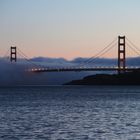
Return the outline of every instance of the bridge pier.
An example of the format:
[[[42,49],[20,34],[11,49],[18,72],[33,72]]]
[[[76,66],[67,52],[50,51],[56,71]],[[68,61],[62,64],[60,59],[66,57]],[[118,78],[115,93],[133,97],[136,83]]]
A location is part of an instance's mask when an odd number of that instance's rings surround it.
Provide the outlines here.
[[[12,47],[11,45],[10,52],[10,61],[13,62],[13,61],[16,62],[17,60],[17,51],[16,47]]]
[[[126,69],[126,49],[125,36],[118,36],[118,74],[124,73]]]

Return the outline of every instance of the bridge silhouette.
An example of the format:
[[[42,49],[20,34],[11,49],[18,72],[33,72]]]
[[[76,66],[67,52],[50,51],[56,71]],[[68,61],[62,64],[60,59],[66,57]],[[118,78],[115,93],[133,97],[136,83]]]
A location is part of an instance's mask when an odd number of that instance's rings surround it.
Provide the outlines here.
[[[30,61],[30,59],[20,50],[16,48],[18,47],[11,47],[10,50],[10,60],[13,64],[13,62],[17,62],[17,51],[19,51],[25,59],[27,61],[32,64],[34,64],[34,68],[28,69],[29,72],[39,73],[46,72],[68,72],[75,71],[73,72],[86,71],[117,71],[119,75],[120,74],[126,72],[138,70],[140,69],[140,67],[127,67],[126,64],[126,48],[128,47],[134,52],[138,55],[140,56],[140,49],[132,43],[129,39],[124,36],[118,36],[118,38],[114,40],[108,45],[95,55],[89,58],[83,62],[82,62],[76,66],[64,67],[53,68],[44,66],[40,66]],[[112,48],[116,47],[117,44],[118,49],[118,56],[117,61],[118,61],[116,66],[109,67],[107,66],[87,66],[87,64],[94,63],[95,63],[97,59],[101,57],[103,55],[110,51]],[[117,40],[117,43],[116,42]]]

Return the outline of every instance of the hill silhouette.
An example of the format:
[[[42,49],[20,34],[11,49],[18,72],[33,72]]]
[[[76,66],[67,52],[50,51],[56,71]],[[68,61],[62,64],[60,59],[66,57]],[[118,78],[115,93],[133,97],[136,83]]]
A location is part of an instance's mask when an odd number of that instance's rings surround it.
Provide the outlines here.
[[[83,79],[79,80],[74,80],[70,82],[65,84],[66,85],[140,85],[140,70],[137,70],[137,71],[122,73],[124,74],[98,74],[90,76],[84,77]]]

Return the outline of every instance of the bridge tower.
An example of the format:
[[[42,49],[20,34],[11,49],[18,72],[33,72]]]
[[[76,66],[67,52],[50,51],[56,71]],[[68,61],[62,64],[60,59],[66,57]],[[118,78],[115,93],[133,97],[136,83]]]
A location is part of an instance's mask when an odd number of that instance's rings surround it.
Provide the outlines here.
[[[17,60],[17,51],[16,47],[12,47],[11,45],[10,52],[10,61],[13,62],[13,61],[16,62]]]
[[[125,72],[126,66],[126,47],[125,36],[118,36],[118,74],[123,73]]]

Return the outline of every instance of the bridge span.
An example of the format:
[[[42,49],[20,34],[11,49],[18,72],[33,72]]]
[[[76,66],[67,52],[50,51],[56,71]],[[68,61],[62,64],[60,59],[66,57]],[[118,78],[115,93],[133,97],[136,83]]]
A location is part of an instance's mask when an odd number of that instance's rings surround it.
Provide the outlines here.
[[[129,39],[124,36],[118,36],[118,39],[113,40],[112,42],[99,52],[95,55],[89,58],[85,61],[82,62],[82,64],[78,64],[77,62],[76,66],[72,66],[64,67],[66,66],[60,67],[60,66],[55,68],[53,67],[39,66],[41,65],[34,64],[34,62],[29,59],[28,58],[23,52],[18,49],[18,52],[16,47],[11,47],[10,56],[10,61],[12,62],[16,62],[17,60],[17,53],[20,53],[20,55],[24,57],[27,62],[34,65],[35,66],[31,67],[32,68],[27,71],[32,72],[38,73],[45,72],[70,72],[91,71],[117,71],[118,73],[118,74],[126,72],[135,71],[136,71],[140,70],[140,66],[138,67],[126,66],[126,46],[127,46],[140,57],[140,49],[133,44]],[[103,65],[99,67],[100,66],[97,66],[102,64],[98,64],[96,60],[101,57],[108,52],[113,48],[117,46],[118,51],[117,52],[118,56],[117,61],[117,66],[116,64],[111,67],[109,66],[104,67],[104,65]],[[96,61],[96,65],[95,63]],[[47,62],[46,63],[47,65]]]
[[[44,72],[75,72],[90,71],[117,71],[121,70],[117,67],[97,67],[91,68],[93,67],[85,68],[73,68],[69,67],[71,68],[38,68],[30,69],[29,72],[41,73]],[[131,67],[127,68],[126,66],[125,71],[123,68],[123,71],[128,72],[139,70],[140,70],[140,68],[138,67]]]

